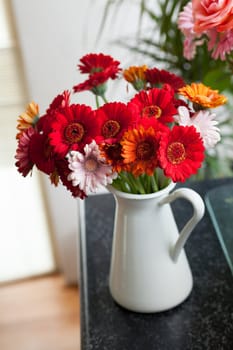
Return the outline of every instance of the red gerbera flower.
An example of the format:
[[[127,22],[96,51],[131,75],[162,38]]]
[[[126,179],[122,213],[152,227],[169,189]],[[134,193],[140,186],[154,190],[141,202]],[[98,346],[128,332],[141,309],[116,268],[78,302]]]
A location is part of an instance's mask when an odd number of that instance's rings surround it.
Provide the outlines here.
[[[138,120],[138,124],[143,126],[145,129],[149,129],[147,128],[152,127],[155,131],[157,135],[162,135],[160,134],[166,132],[170,130],[168,126],[165,124],[160,123],[158,119],[152,118],[141,118]]]
[[[180,77],[168,71],[164,70],[160,70],[156,68],[151,68],[153,69],[147,69],[145,73],[146,79],[150,84],[151,88],[156,87],[158,87],[164,84],[169,84],[176,91],[180,88],[184,86],[185,84],[184,80]]]
[[[129,127],[133,127],[136,123],[137,117],[129,107],[123,103],[119,102],[113,102],[111,103],[107,103],[97,110],[96,113],[97,118],[101,119],[102,123],[101,128],[101,134],[105,142],[110,143],[114,143],[119,141],[122,135]]]
[[[113,59],[111,56],[100,53],[98,54],[91,53],[84,56],[80,59],[81,64],[77,65],[82,74],[83,73],[87,73],[91,75],[98,72],[107,72],[109,77],[109,78],[114,79],[116,78],[119,71],[120,70],[118,66],[119,66],[120,62]]]
[[[67,89],[61,94],[57,95],[53,100],[46,111],[46,114],[40,117],[37,123],[37,125],[38,131],[42,132],[48,135],[51,131],[51,124],[55,119],[55,113],[59,111],[60,110],[62,110],[70,105],[70,93]]]
[[[77,104],[63,109],[56,112],[55,119],[51,124],[51,132],[49,133],[50,143],[53,147],[55,152],[59,157],[63,157],[71,150],[82,150],[85,145],[89,143],[93,140],[99,141],[100,129],[100,120],[95,116],[95,112],[89,107],[85,105],[81,105]]]
[[[160,142],[160,146],[158,154],[161,168],[163,169],[166,176],[170,177],[175,182],[181,181],[182,182],[184,181],[192,175],[195,174],[200,167],[204,158],[204,146],[200,135],[193,126],[174,126],[174,128],[168,132],[163,135]]]
[[[91,53],[84,56],[80,59],[81,64],[77,65],[81,73],[88,73],[89,77],[86,81],[73,87],[74,92],[78,92],[87,90],[91,90],[94,94],[99,95],[104,95],[106,88],[105,84],[108,79],[116,79],[118,74],[121,69],[119,67],[120,62],[113,59],[111,56],[102,54],[95,54]]]
[[[53,100],[49,106],[49,107],[46,111],[47,114],[51,114],[61,108],[64,108],[70,105],[70,91],[66,90],[61,94],[57,95]]]
[[[105,73],[107,72],[99,72],[101,73],[96,73],[92,75],[85,81],[73,87],[74,92],[79,92],[86,91],[90,90],[91,91],[96,95],[100,96],[104,95],[105,92],[107,87],[106,86],[106,82],[109,78],[109,76]]]
[[[169,90],[165,88],[161,89],[157,88],[154,88],[148,91],[144,91],[144,90],[140,92],[129,102],[129,106],[134,106],[138,114],[142,117],[149,117],[149,118],[153,117],[157,119],[163,123],[169,123],[173,121],[173,117],[177,112],[177,111],[174,105],[174,93],[172,89]]]

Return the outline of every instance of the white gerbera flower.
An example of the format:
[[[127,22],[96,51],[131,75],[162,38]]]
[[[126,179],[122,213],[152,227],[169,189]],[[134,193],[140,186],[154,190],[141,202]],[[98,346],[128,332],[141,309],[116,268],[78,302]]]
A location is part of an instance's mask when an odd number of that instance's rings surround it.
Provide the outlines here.
[[[177,109],[179,114],[174,117],[175,121],[180,125],[187,126],[193,125],[200,134],[203,140],[204,146],[206,149],[213,148],[216,144],[216,143],[220,141],[220,129],[216,126],[218,123],[215,119],[216,115],[207,110],[202,110],[196,113],[191,117],[188,108],[184,107],[185,106],[181,106]]]
[[[190,113],[188,108],[184,106],[180,106],[179,108],[178,106],[178,115],[175,115],[174,118],[176,122],[180,125],[185,126],[190,125]]]
[[[91,144],[84,146],[84,154],[76,151],[71,151],[67,156],[69,164],[69,168],[71,171],[67,178],[70,182],[71,180],[73,186],[79,186],[86,194],[89,192],[96,192],[100,187],[105,186],[112,183],[113,179],[118,175],[112,171],[112,167],[106,163],[104,159],[100,156],[100,152],[98,146],[95,141],[92,141]]]

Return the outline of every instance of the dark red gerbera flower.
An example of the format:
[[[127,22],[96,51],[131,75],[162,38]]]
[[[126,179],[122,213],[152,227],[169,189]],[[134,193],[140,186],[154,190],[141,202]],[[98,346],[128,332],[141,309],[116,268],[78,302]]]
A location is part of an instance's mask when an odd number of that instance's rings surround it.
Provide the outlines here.
[[[124,164],[124,160],[121,153],[122,153],[122,147],[120,143],[119,142],[117,143],[110,144],[104,143],[105,144],[100,144],[100,148],[101,154],[105,159],[107,163],[111,165],[113,170],[114,171],[118,173],[122,171],[127,171],[128,169],[126,165]]]
[[[50,143],[53,147],[55,152],[58,156],[62,158],[71,150],[77,150],[82,151],[83,147],[87,144],[94,140],[98,143],[99,139],[101,121],[97,118],[94,111],[89,107],[85,105],[78,105],[72,105],[56,112],[55,119],[51,124],[51,130],[52,130],[49,134]]]
[[[53,172],[55,167],[54,163],[55,161],[54,156],[52,152],[51,146],[49,145],[47,135],[38,132],[32,127],[23,132],[19,140],[18,147],[16,153],[16,160],[17,158],[16,166],[18,167],[18,171],[22,173],[23,176],[26,176],[32,169],[34,165],[40,170],[45,173],[49,174]]]
[[[37,123],[36,127],[38,131],[39,132],[40,132],[47,135],[51,132],[51,127],[52,121],[53,123],[55,119],[55,115],[54,113],[52,114],[46,114],[40,117]]]
[[[71,193],[74,198],[78,198],[83,199],[87,197],[87,196],[84,191],[83,191],[78,187],[80,186],[74,186],[72,185],[72,181],[69,181],[67,178],[70,173],[70,169],[68,167],[68,160],[66,159],[61,159],[56,162],[56,169],[58,176],[59,176],[62,183]]]
[[[175,182],[183,182],[192,175],[195,174],[200,167],[204,158],[204,147],[203,142],[200,135],[193,126],[174,126],[173,129],[163,135],[161,138],[158,156],[161,168],[164,170],[165,175],[171,178]]]
[[[159,87],[164,84],[169,84],[176,91],[180,88],[184,86],[185,84],[184,80],[180,77],[168,71],[164,70],[160,70],[156,68],[151,68],[153,69],[147,69],[145,73],[146,80],[150,83],[151,88],[158,87]]]
[[[172,89],[169,90],[165,89],[154,88],[147,91],[141,91],[129,102],[129,106],[134,106],[136,110],[138,115],[142,117],[152,118],[153,117],[157,119],[163,123],[169,123],[173,121],[173,117],[177,112],[177,111],[174,105],[174,94]]]
[[[122,135],[129,127],[133,127],[136,123],[137,117],[133,111],[128,106],[121,102],[113,102],[111,103],[107,103],[101,107],[96,111],[96,116],[102,120],[101,131],[101,135],[105,141],[105,142],[110,143],[114,143],[118,142]]]
[[[181,99],[178,99],[174,98],[174,104],[177,110],[179,108],[177,107],[183,106],[189,109],[189,106],[187,102]]]
[[[38,169],[45,173],[49,175],[50,174],[54,171],[55,167],[55,159],[52,148],[51,147],[49,143],[48,137],[46,134],[36,133],[32,136],[31,140],[29,150],[30,157],[32,161],[36,166]]]

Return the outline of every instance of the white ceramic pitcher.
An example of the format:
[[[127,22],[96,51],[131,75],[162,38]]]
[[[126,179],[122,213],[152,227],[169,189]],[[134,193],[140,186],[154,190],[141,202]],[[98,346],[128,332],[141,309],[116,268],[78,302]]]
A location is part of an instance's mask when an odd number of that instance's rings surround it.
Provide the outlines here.
[[[169,194],[176,184],[172,183],[159,192],[145,195],[135,195],[122,192],[110,187],[110,191],[114,195],[116,202],[114,229],[113,237],[109,286],[113,299],[122,306],[133,311],[146,313],[163,311],[172,308],[185,300],[192,290],[193,280],[191,271],[183,247],[193,229],[203,216],[204,212],[204,203],[200,196],[193,190],[186,188],[178,189]],[[169,202],[181,197],[192,203],[193,209],[193,216],[179,234]]]

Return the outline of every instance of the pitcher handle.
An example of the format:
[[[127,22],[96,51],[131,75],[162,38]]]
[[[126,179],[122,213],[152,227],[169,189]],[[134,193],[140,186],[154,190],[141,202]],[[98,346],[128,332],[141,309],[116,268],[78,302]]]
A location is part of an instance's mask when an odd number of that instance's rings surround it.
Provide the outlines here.
[[[190,235],[193,230],[198,223],[202,218],[204,214],[205,210],[205,206],[203,201],[201,197],[198,193],[191,189],[186,188],[182,188],[176,190],[163,199],[160,204],[170,203],[179,198],[183,198],[187,200],[192,203],[193,209],[193,215],[190,220],[189,220],[181,231],[177,240],[171,251],[171,256],[174,262],[176,262],[179,256],[181,251]]]

